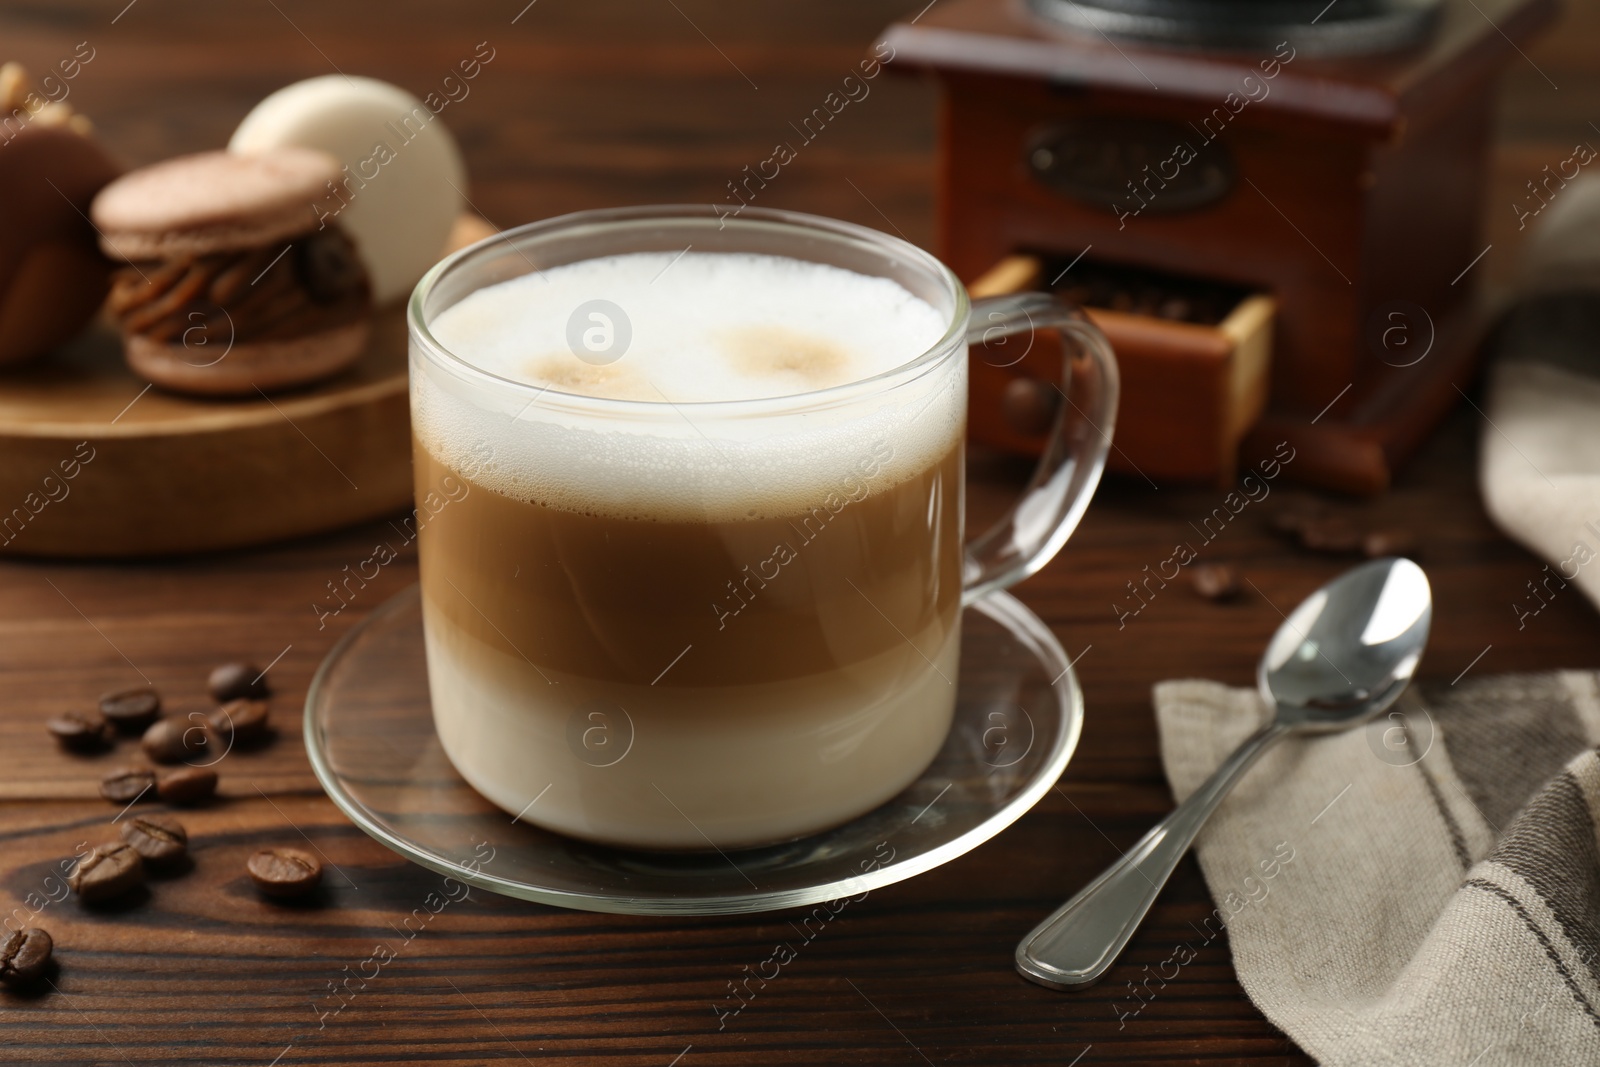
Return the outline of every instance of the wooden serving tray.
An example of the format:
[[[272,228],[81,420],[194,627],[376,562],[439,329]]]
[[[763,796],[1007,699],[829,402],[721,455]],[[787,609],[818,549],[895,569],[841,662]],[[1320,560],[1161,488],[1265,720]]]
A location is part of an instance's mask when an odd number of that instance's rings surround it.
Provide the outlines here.
[[[377,312],[367,349],[355,365],[334,378],[306,389],[250,399],[197,398],[164,392],[130,373],[122,358],[120,338],[102,321],[63,349],[32,365],[0,372],[0,554],[65,557],[140,557],[240,547],[312,534],[399,512],[412,501],[407,363],[408,338],[402,305]],[[459,217],[442,253],[447,254],[499,232],[489,221],[468,212]]]
[[[242,400],[203,399],[167,393],[132,375],[123,362],[119,337],[100,323],[63,350],[29,367],[0,373],[0,554],[81,557],[151,556],[258,544],[326,530],[399,511],[411,500],[405,323],[401,307],[379,313],[368,348],[357,364],[334,379],[300,391]]]

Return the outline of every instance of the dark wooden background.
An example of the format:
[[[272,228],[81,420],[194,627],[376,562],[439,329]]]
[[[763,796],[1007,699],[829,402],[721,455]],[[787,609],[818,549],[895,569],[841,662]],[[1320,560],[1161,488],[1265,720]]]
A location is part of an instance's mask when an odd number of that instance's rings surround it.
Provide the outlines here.
[[[78,842],[106,839],[111,812],[94,787],[112,757],[88,761],[58,753],[41,726],[48,713],[149,678],[178,713],[204,708],[203,677],[212,663],[235,657],[272,661],[279,743],[223,763],[223,800],[186,818],[197,840],[196,869],[111,912],[54,902],[32,921],[55,932],[61,969],[42,996],[0,992],[0,1059],[7,1062],[225,1064],[571,1062],[642,1065],[761,1064],[1302,1063],[1302,1054],[1255,1011],[1236,984],[1225,943],[1213,942],[1125,1026],[1126,983],[1169,954],[1211,907],[1196,867],[1187,861],[1122,962],[1095,991],[1067,996],[1023,983],[1010,966],[1015,940],[1135,839],[1171,802],[1159,765],[1148,690],[1159,679],[1196,674],[1245,685],[1279,614],[1261,595],[1214,607],[1174,584],[1119,632],[1111,604],[1220,500],[1218,492],[1122,481],[1107,484],[1064,555],[1019,591],[1076,656],[1090,711],[1081,746],[1059,789],[1002,836],[959,861],[852,906],[721,1033],[711,1007],[789,931],[785,916],[678,921],[569,913],[479,894],[444,911],[321,1029],[317,1006],[440,881],[371,841],[336,812],[314,783],[298,735],[299,704],[317,662],[365,611],[414,580],[411,557],[387,567],[351,608],[319,630],[311,603],[389,531],[382,524],[260,551],[135,564],[0,563],[0,911],[19,907]],[[130,163],[219,145],[255,100],[288,81],[342,69],[428,92],[482,40],[497,52],[464,99],[443,113],[468,155],[475,206],[502,225],[593,206],[656,201],[712,201],[850,70],[878,31],[922,2],[842,0],[735,5],[700,0],[311,3],[306,0],[11,0],[0,9],[0,54],[43,71],[87,39],[97,51],[70,95]],[[1477,499],[1474,458],[1481,420],[1460,410],[1385,498],[1352,509],[1421,532],[1439,609],[1423,676],[1445,680],[1473,672],[1600,665],[1600,621],[1574,588],[1519,630],[1514,608],[1542,564],[1492,530]],[[881,77],[762,194],[765,203],[836,215],[930,241],[934,90],[924,81]],[[1515,264],[1514,197],[1542,165],[1564,159],[1600,113],[1600,12],[1588,4],[1509,69],[1484,271],[1503,284]],[[1205,558],[1236,561],[1272,602],[1287,609],[1343,565],[1298,554],[1267,531],[1275,496],[1230,525]],[[360,886],[332,876],[325,906],[296,909],[263,903],[243,876],[243,858],[265,843],[296,843],[304,832]],[[997,513],[1026,476],[1014,462],[972,457],[974,524]]]

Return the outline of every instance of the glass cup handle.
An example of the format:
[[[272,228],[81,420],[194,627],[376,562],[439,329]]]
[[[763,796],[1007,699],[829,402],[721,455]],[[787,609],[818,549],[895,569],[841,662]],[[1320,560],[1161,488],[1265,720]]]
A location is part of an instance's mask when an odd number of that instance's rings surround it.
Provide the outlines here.
[[[1063,380],[1059,386],[1062,397],[1039,464],[1017,504],[1000,521],[966,546],[963,564],[963,606],[994,590],[1009,587],[1042,569],[1062,547],[1079,522],[1100,479],[1111,443],[1119,397],[1119,376],[1115,356],[1104,335],[1074,307],[1048,294],[1029,293],[974,301],[967,340],[970,345],[1042,329],[1058,330],[1065,349]]]

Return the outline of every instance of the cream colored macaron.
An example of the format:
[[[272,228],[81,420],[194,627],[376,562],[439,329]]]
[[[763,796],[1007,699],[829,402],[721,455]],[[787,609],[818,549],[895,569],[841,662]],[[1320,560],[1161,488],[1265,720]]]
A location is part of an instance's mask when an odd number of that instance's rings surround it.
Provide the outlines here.
[[[343,164],[325,202],[329,221],[336,221],[354,239],[372,282],[374,301],[380,305],[405,298],[425,271],[437,261],[462,207],[467,178],[457,145],[440,118],[416,97],[392,85],[371,78],[328,75],[291,84],[263,99],[243,120],[228,143],[231,151],[252,154],[288,145],[321,149]]]

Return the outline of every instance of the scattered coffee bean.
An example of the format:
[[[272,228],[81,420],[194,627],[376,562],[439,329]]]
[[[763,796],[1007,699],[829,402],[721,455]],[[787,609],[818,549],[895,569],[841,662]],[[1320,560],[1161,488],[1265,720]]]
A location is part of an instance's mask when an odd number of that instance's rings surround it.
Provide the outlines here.
[[[1403,529],[1381,529],[1368,532],[1363,540],[1362,549],[1365,555],[1370,558],[1377,558],[1393,556],[1410,556],[1415,554],[1417,544],[1415,536],[1411,531]]]
[[[263,672],[253,665],[245,663],[228,663],[216,667],[210,674],[208,684],[209,690],[214,699],[221,703],[244,698],[257,699],[267,696],[269,692]]]
[[[157,718],[161,705],[159,696],[153,689],[134,689],[104,695],[100,698],[99,707],[101,714],[122,732],[133,734],[143,732]]]
[[[123,840],[147,862],[154,864],[169,864],[183,857],[187,851],[187,834],[183,825],[169,815],[151,814],[134,816],[121,823],[120,830]]]
[[[1341,555],[1359,553],[1362,549],[1364,533],[1349,520],[1337,516],[1307,521],[1299,531],[1300,542],[1305,548],[1317,552]]]
[[[308,894],[319,884],[322,873],[322,865],[318,859],[308,853],[295,849],[278,847],[260,851],[251,856],[247,865],[250,876],[262,892],[270,896],[288,898]]]
[[[231,701],[216,708],[208,717],[209,726],[222,739],[248,745],[264,740],[269,733],[269,704],[263,700],[240,699]]]
[[[1275,532],[1298,539],[1300,533],[1306,523],[1311,517],[1301,510],[1284,508],[1271,513],[1268,523]]]
[[[113,726],[97,712],[72,709],[59,713],[48,720],[46,725],[48,730],[65,749],[81,753],[101,750],[109,746],[114,740]]]
[[[193,804],[209,799],[215,794],[218,778],[216,771],[207,767],[184,767],[169,771],[160,772],[157,777],[156,792],[160,799],[177,804]]]
[[[1238,595],[1240,588],[1238,575],[1234,568],[1225,564],[1202,564],[1191,568],[1191,578],[1195,591],[1204,599],[1216,602],[1231,600]]]
[[[154,722],[144,733],[141,744],[146,754],[153,760],[160,763],[175,763],[207,751],[210,741],[205,725],[199,719],[183,719],[168,717]]]
[[[1287,536],[1309,551],[1337,555],[1364,555],[1370,558],[1411,555],[1416,551],[1417,541],[1412,531],[1401,528],[1371,528],[1354,515],[1333,511],[1324,501],[1308,496],[1296,496],[1282,502],[1270,516],[1269,523],[1276,532]]]
[[[112,899],[142,885],[144,881],[144,865],[139,853],[123,841],[98,845],[75,864],[68,876],[68,884],[84,901],[93,902]]]
[[[0,934],[0,981],[13,982],[23,982],[39,977],[44,971],[52,955],[53,941],[48,932],[39,928],[28,928],[21,931],[7,930]]]
[[[1285,498],[1269,516],[1269,525],[1277,532],[1298,540],[1300,534],[1307,524],[1328,518],[1329,510],[1325,502],[1317,498],[1303,494],[1295,494]]]
[[[145,768],[124,768],[109,775],[102,781],[99,791],[104,798],[117,804],[129,804],[137,799],[152,800],[156,797],[156,779],[153,771]]]

